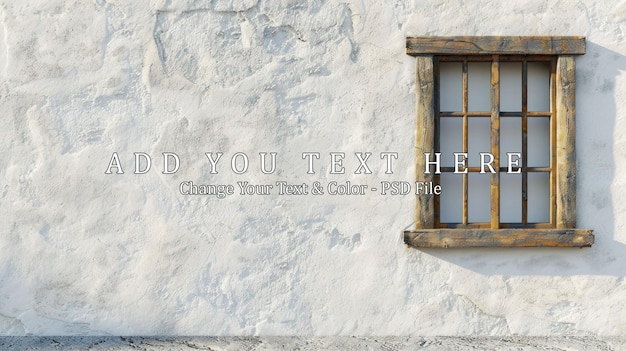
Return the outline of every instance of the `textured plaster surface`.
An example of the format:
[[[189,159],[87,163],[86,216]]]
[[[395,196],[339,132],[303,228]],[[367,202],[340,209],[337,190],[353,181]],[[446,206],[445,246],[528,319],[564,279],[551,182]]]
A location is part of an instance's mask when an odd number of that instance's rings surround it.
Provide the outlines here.
[[[626,335],[626,176],[626,46],[626,1],[403,1],[241,0],[237,1],[149,0],[32,1],[0,0],[0,278],[0,335],[448,335],[455,336],[572,335],[590,338]],[[183,196],[177,191],[180,181],[215,184],[335,181],[374,185],[387,180],[411,181],[414,176],[414,59],[404,53],[406,35],[586,35],[587,55],[577,58],[578,225],[595,230],[597,243],[590,249],[409,250],[402,242],[401,232],[413,226],[414,196],[330,196]],[[278,152],[277,172],[269,176],[259,172],[258,152]],[[143,175],[132,174],[134,151],[153,155],[153,170]],[[238,151],[250,155],[250,171],[240,176],[229,170],[230,157]],[[346,175],[329,175],[329,151],[346,152]],[[175,175],[162,174],[161,152],[177,152],[182,166]],[[352,153],[370,151],[372,174],[352,174],[358,163]],[[309,174],[301,154],[308,151],[321,152],[315,175]],[[224,152],[219,174],[212,174],[204,152]],[[379,152],[398,152],[393,175],[386,174]],[[113,152],[117,152],[126,174],[104,174]],[[127,339],[105,339],[112,349],[128,347]],[[308,339],[265,340],[280,343],[306,343]],[[55,341],[42,338],[42,349]],[[612,349],[598,341],[598,349]]]

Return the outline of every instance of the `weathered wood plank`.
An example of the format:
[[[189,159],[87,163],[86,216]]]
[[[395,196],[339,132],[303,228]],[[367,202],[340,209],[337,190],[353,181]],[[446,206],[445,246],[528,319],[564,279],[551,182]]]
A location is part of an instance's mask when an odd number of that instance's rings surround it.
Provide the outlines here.
[[[556,134],[557,126],[557,117],[556,110],[557,112],[556,93],[556,75],[557,59],[553,59],[550,63],[550,113],[551,111],[550,120],[550,151],[551,149],[550,158],[550,221],[556,228],[557,204],[556,198],[557,178],[558,177],[557,170],[557,132]]]
[[[421,56],[416,58],[416,160],[416,180],[419,181],[429,182],[433,181],[434,171],[429,173],[425,173],[425,159],[424,154],[429,153],[434,157],[434,135],[435,131],[434,92],[434,68],[432,56]],[[434,199],[432,194],[416,196],[416,229],[424,229],[434,228]]]
[[[557,175],[556,194],[556,228],[576,228],[576,163],[575,140],[575,116],[576,112],[575,103],[575,61],[573,56],[560,56],[557,61],[556,84],[556,168]]]
[[[487,229],[436,229],[412,230],[404,232],[404,240],[407,245],[419,248],[452,248],[475,247],[591,247],[594,242],[594,237],[592,229],[570,229],[499,229],[495,230]]]
[[[521,191],[522,189],[521,224],[528,224],[528,173],[527,169],[528,149],[528,63],[525,59],[522,63],[522,118],[521,123],[522,145],[521,150],[522,156]]]
[[[494,158],[494,169],[499,169],[500,165],[500,74],[499,57],[494,55],[491,68],[491,122],[490,151]],[[491,219],[491,229],[497,229],[500,225],[500,176],[499,171],[491,174],[490,179]]]
[[[452,36],[448,37],[407,37],[406,42],[407,54],[416,56],[428,54],[441,55],[481,55],[490,54],[513,55],[580,55],[585,54],[586,48],[585,38],[576,36],[531,36],[527,37],[515,36]]]
[[[462,149],[463,153],[469,153],[469,119],[468,115],[469,93],[469,87],[468,64],[467,60],[464,60],[462,64],[462,108],[463,117],[462,122]],[[463,203],[462,212],[462,223],[467,225],[469,221],[469,173],[464,173],[462,176],[462,192],[463,190],[462,199]],[[469,164],[466,157],[465,162],[466,168]]]

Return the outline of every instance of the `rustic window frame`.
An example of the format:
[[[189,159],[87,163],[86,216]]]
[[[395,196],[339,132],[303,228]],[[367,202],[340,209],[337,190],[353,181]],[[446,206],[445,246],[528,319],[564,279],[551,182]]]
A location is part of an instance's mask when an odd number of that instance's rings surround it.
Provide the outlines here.
[[[437,79],[435,65],[439,57],[450,56],[471,56],[476,55],[490,57],[492,64],[491,94],[492,98],[491,115],[491,150],[499,151],[499,124],[500,118],[499,103],[493,104],[493,94],[499,94],[498,64],[500,57],[527,56],[531,59],[535,55],[554,57],[556,62],[555,74],[551,77],[554,81],[552,112],[555,117],[551,122],[556,125],[551,135],[555,160],[551,165],[555,170],[550,189],[555,198],[551,211],[551,227],[515,228],[501,228],[499,218],[499,172],[491,175],[491,219],[490,228],[436,228],[434,194],[417,195],[415,229],[404,231],[404,240],[408,245],[421,248],[436,247],[450,248],[457,247],[590,247],[594,242],[593,230],[576,228],[576,168],[575,143],[575,55],[584,55],[586,48],[585,37],[407,37],[407,54],[416,56],[416,181],[434,182],[434,172],[424,173],[425,163],[424,153],[435,153],[435,117],[437,94],[435,90]],[[495,168],[499,170],[499,156],[495,155]]]

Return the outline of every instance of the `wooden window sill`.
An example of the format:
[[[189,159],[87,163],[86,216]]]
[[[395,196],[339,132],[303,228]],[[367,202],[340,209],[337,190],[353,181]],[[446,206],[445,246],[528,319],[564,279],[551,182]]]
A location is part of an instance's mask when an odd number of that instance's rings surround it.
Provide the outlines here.
[[[404,240],[407,245],[418,248],[456,248],[481,247],[591,247],[594,242],[593,230],[576,228],[566,229],[541,229],[537,228],[517,229],[459,229],[441,228],[439,229],[424,229],[408,230],[404,232]]]

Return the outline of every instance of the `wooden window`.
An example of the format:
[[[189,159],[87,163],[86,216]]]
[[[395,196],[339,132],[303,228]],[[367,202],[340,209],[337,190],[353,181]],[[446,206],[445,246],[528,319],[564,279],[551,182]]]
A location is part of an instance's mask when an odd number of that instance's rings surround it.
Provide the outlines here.
[[[540,246],[587,247],[593,245],[594,237],[591,230],[576,228],[575,96],[575,55],[585,54],[585,39],[580,37],[407,37],[407,53],[416,57],[417,124],[416,129],[416,177],[418,182],[433,182],[442,186],[442,195],[418,194],[416,204],[416,229],[404,232],[405,243],[417,247],[536,247]],[[481,151],[489,164],[483,165],[479,159]],[[437,156],[440,169],[436,171]]]

